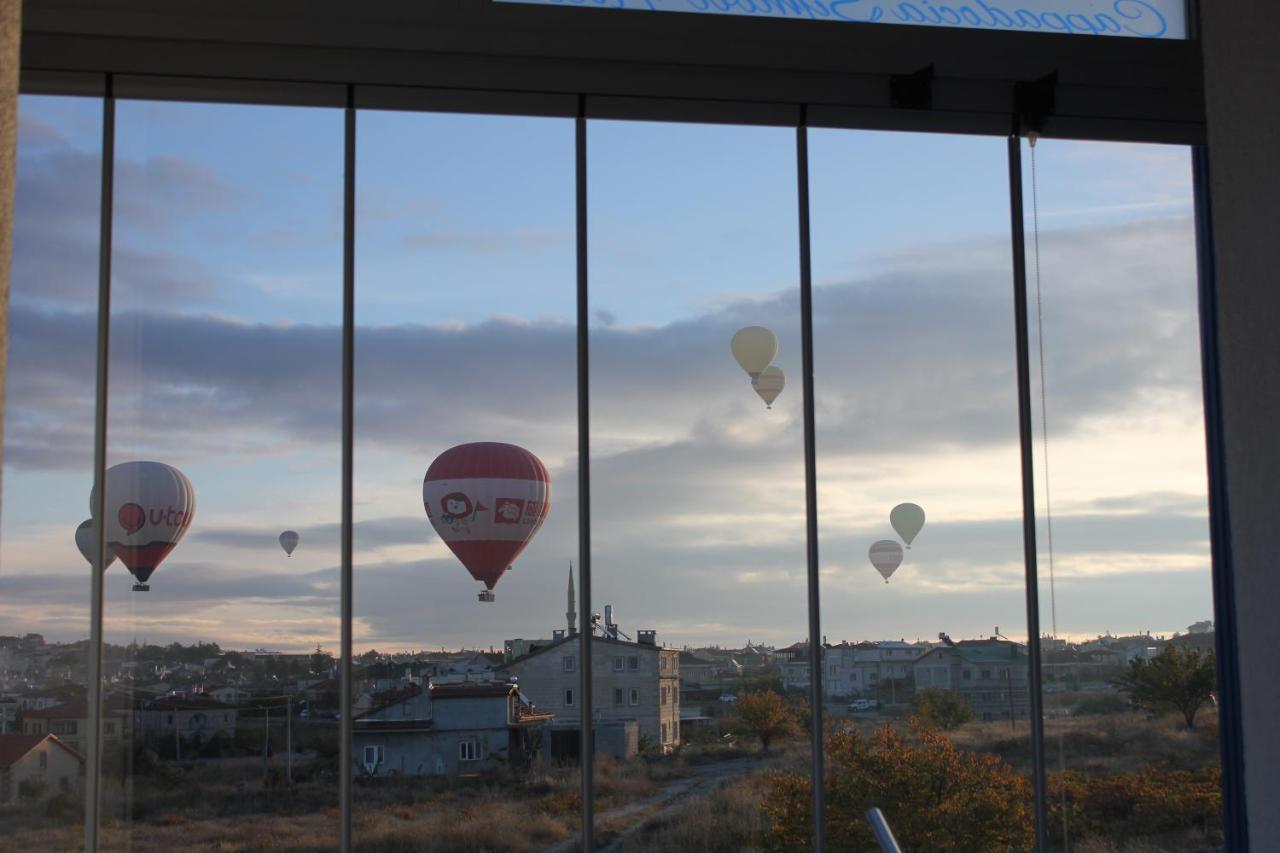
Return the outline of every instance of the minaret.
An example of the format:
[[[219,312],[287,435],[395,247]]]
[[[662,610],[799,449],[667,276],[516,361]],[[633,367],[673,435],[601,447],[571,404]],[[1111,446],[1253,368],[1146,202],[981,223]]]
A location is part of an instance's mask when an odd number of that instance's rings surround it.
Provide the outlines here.
[[[572,563],[570,560],[568,587],[566,617],[569,637],[577,634],[577,624]]]

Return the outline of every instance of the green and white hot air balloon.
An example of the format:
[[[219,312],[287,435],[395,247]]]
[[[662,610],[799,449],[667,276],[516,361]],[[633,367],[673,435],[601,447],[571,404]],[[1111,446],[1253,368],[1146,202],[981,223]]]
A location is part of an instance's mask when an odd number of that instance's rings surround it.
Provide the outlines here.
[[[921,507],[913,503],[902,503],[891,509],[890,520],[892,526],[909,550],[913,541],[923,528],[925,521],[925,513]]]

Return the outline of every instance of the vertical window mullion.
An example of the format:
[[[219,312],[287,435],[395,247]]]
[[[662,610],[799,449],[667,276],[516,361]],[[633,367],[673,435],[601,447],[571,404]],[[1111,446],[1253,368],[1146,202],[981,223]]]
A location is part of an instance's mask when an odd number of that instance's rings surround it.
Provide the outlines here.
[[[351,778],[353,729],[352,706],[353,645],[352,640],[353,596],[352,572],[353,554],[353,454],[354,428],[354,309],[355,169],[356,115],[353,86],[347,85],[344,132],[343,245],[343,295],[341,435],[341,472],[340,663],[339,797],[340,815],[340,849],[345,853],[351,849],[352,815],[352,782]]]
[[[581,662],[579,669],[580,693],[579,699],[580,735],[581,826],[582,850],[594,850],[593,803],[593,766],[594,744],[592,725],[591,571],[589,437],[588,264],[587,197],[587,135],[585,97],[580,95],[575,123],[575,180],[577,291],[577,359],[579,530],[579,635]]]
[[[100,815],[100,782],[102,765],[102,656],[104,596],[104,579],[99,567],[106,564],[105,517],[106,508],[105,479],[107,451],[108,394],[110,342],[115,120],[115,104],[112,75],[107,74],[103,105],[100,213],[99,275],[96,376],[93,517],[96,523],[94,529],[94,552],[97,558],[90,567],[91,579],[90,625],[87,697],[88,721],[86,767],[84,833],[86,853],[96,853]]]
[[[812,748],[811,752],[814,820],[814,850],[825,851],[825,812],[822,685],[822,651],[821,642],[816,473],[816,455],[811,258],[807,110],[801,104],[797,129],[797,186],[799,246],[803,412],[809,648],[809,658]]]
[[[1032,418],[1029,353],[1027,289],[1020,135],[1014,132],[1008,138],[1009,188],[1014,295],[1017,395],[1020,445],[1025,581],[1028,641],[1028,683],[1030,705],[1036,844],[1039,851],[1047,850],[1047,819],[1040,633]]]

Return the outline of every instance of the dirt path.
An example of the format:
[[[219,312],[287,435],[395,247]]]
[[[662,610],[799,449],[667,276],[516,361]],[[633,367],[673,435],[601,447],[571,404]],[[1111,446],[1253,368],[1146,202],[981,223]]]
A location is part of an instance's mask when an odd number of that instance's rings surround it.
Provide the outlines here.
[[[690,775],[670,782],[653,795],[627,805],[595,814],[597,828],[611,823],[609,842],[598,849],[610,853],[617,850],[624,840],[651,820],[666,817],[687,806],[690,798],[708,792],[726,780],[746,773],[760,764],[760,758],[741,758],[714,764],[700,765],[689,769]],[[568,853],[580,839],[575,837],[549,848],[547,853]]]

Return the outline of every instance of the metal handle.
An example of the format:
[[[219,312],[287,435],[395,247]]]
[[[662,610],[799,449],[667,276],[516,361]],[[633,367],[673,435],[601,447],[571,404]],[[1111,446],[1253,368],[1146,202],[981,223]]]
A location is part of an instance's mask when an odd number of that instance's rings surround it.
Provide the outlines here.
[[[902,850],[895,838],[881,810],[877,807],[873,807],[866,812],[866,818],[875,836],[882,853],[902,853]]]

